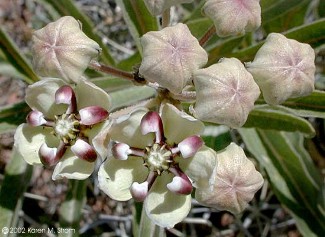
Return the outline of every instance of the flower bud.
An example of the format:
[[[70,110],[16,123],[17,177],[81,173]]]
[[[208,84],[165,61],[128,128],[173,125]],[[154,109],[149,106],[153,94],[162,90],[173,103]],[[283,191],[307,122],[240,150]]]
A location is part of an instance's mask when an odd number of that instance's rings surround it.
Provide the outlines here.
[[[89,38],[82,32],[80,23],[71,16],[65,16],[54,22],[50,23],[45,27],[34,32],[33,39],[33,65],[36,72],[41,76],[56,77],[61,78],[70,83],[75,83],[81,80],[81,76],[91,60],[97,56],[100,51],[100,47],[96,42]]]
[[[182,89],[189,83],[193,72],[207,63],[208,57],[206,52],[200,45],[197,39],[193,36],[188,28],[185,24],[180,23],[171,27],[167,27],[160,31],[147,32],[141,39],[141,43],[143,48],[143,59],[139,71],[147,81],[156,82],[161,86],[169,90],[174,93],[181,93]]]
[[[255,168],[254,164],[246,157],[244,152],[241,147],[232,142],[226,149],[218,153],[217,156],[218,164],[214,179],[213,185],[207,188],[203,188],[197,187],[195,197],[201,204],[222,210],[226,210],[236,214],[242,212],[247,206],[249,201],[253,199],[254,195],[262,186],[264,181],[262,176]]]
[[[189,3],[193,1],[194,0],[144,0],[145,4],[152,15],[159,15],[163,13],[163,11],[171,7],[171,6],[183,3]]]
[[[314,51],[310,45],[298,42],[297,40],[288,39],[284,36],[278,33],[271,33],[267,38],[264,44],[257,53],[253,62],[246,64],[247,68],[252,74],[257,83],[260,87],[264,98],[267,103],[273,105],[279,104],[290,98],[294,98],[309,95],[314,89],[315,59],[315,55]]]
[[[258,28],[261,24],[261,8],[259,2],[261,0],[227,0],[229,1],[221,0],[207,0],[203,8],[206,15],[213,20],[215,25],[217,34],[221,37],[232,35],[243,34],[247,31],[249,32],[254,30]]]
[[[237,58],[224,58],[217,63],[207,68],[198,70],[193,74],[195,87],[197,95],[195,106],[191,111],[196,118],[208,122],[223,124],[235,128],[242,126],[246,122],[249,112],[253,109],[255,100],[259,97],[260,91],[251,74],[247,71],[242,63]]]

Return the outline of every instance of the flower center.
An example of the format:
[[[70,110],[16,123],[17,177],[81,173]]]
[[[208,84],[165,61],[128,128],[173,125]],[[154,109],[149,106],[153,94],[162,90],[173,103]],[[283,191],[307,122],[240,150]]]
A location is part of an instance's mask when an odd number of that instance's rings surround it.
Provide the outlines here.
[[[146,156],[144,157],[145,161],[145,165],[152,171],[156,171],[159,174],[164,171],[169,169],[170,165],[173,161],[172,158],[172,154],[170,150],[166,149],[166,145],[161,146],[161,145],[155,143],[152,147],[148,147],[146,148],[147,152]]]
[[[60,138],[65,144],[69,143],[74,140],[75,140],[79,133],[80,132],[79,127],[79,122],[76,118],[74,114],[66,115],[68,114],[64,114],[60,116],[56,116],[55,119],[54,134]]]

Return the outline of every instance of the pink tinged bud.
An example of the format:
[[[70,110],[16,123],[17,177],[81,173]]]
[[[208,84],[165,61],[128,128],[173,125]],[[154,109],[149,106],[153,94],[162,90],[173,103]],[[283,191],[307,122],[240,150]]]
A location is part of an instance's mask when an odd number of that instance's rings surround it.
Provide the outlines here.
[[[77,105],[75,94],[73,90],[70,86],[66,85],[64,85],[57,90],[55,94],[55,103],[58,104],[65,104],[69,105],[67,112],[67,114],[70,114],[76,111],[77,107],[76,103]]]
[[[160,116],[157,112],[151,111],[144,115],[144,116],[141,121],[141,123],[140,125],[142,134],[145,135],[149,133],[154,132],[156,136],[155,144],[156,143],[160,143],[162,140],[164,136],[163,128],[163,124]]]
[[[46,143],[42,144],[39,150],[39,153],[40,159],[43,165],[49,167],[57,164],[64,154],[66,149],[65,145],[62,143],[61,142],[58,148],[49,148]]]
[[[298,42],[297,40],[288,39],[280,33],[271,33],[268,36],[264,44],[258,51],[253,62],[246,64],[248,70],[253,76],[257,83],[260,87],[264,98],[267,103],[273,105],[281,104],[282,103],[289,98],[294,98],[309,95],[314,90],[315,72],[315,53],[313,49],[310,45]]]
[[[131,185],[130,190],[132,196],[135,201],[140,202],[144,201],[148,194],[148,181],[146,181],[144,182],[139,184],[138,182],[135,182]]]
[[[115,158],[121,160],[126,160],[128,159],[128,155],[131,153],[130,146],[124,143],[116,143],[112,148],[112,153],[114,157]]]
[[[244,34],[244,33],[256,30],[261,24],[261,8],[259,4],[260,0],[227,0],[229,1],[221,0],[208,0],[203,7],[204,12],[208,17],[212,19],[215,25],[217,34],[222,37],[232,35]]]
[[[181,142],[178,145],[179,150],[182,155],[183,158],[189,158],[195,155],[200,148],[201,148],[204,143],[202,139],[198,136],[194,136],[191,136],[185,139]]]
[[[174,26],[167,27],[159,31],[151,31],[142,36],[141,40],[141,44],[143,48],[143,59],[139,71],[141,75],[143,75],[146,80],[154,83],[158,83],[161,86],[176,94],[181,93],[184,88],[190,83],[193,72],[207,63],[208,57],[206,52],[200,45],[197,39],[193,36],[188,28],[185,24],[180,23]]]
[[[34,32],[32,40],[33,40],[33,65],[36,72],[41,76],[62,78],[69,83],[75,83],[81,81],[83,72],[87,68],[89,63],[93,58],[97,57],[101,49],[97,43],[88,37],[82,32],[80,23],[77,20],[70,16],[65,16],[54,22],[50,23],[43,28]]]
[[[108,111],[103,108],[99,106],[90,106],[79,110],[79,112],[81,124],[86,125],[93,125],[99,123],[103,121],[107,118],[109,114]]]
[[[175,176],[171,182],[167,184],[167,188],[172,192],[179,194],[187,195],[191,193],[193,188],[191,182],[188,178],[183,172],[180,176]]]
[[[38,126],[45,125],[47,122],[44,117],[43,113],[39,111],[31,111],[27,116],[26,120],[28,121],[26,122],[32,126]]]
[[[194,74],[194,82],[197,95],[195,106],[191,111],[195,117],[203,121],[227,125],[233,128],[241,127],[246,121],[249,113],[254,107],[254,103],[258,98],[260,94],[259,87],[255,82],[252,75],[247,71],[242,63],[237,58],[224,58],[217,63],[207,68],[197,70]]]
[[[194,0],[144,0],[145,4],[152,15],[159,15],[163,13],[164,11],[165,10],[171,7],[171,6],[183,3],[189,3],[193,1]]]
[[[88,143],[84,141],[81,139],[77,139],[77,140],[73,146],[71,146],[71,151],[78,157],[83,160],[90,162],[94,162],[97,158],[97,154],[93,147]]]

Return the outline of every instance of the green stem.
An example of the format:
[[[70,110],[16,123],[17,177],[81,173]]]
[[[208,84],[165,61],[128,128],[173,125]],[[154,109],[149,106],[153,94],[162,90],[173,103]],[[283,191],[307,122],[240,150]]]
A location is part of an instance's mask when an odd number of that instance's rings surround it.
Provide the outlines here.
[[[69,190],[65,200],[62,204],[59,210],[60,226],[61,227],[57,229],[57,233],[59,237],[64,237],[79,236],[79,226],[83,207],[85,203],[86,199],[86,190],[87,182],[84,180],[69,180]]]

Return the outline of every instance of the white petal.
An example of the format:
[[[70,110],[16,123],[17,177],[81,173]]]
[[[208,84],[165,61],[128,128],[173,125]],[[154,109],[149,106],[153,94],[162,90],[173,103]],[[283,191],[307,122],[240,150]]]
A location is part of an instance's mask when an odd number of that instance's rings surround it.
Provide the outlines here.
[[[64,85],[63,81],[59,79],[47,78],[47,79],[39,81],[33,84],[28,86],[26,90],[26,95],[25,99],[27,104],[34,110],[42,112],[46,118],[54,119],[54,115],[59,115],[64,113],[67,108],[67,105],[55,105],[55,93],[60,87]]]
[[[199,120],[198,120],[184,112],[180,111],[174,106],[169,104],[162,105],[161,116],[163,121],[164,127],[164,134],[169,144],[177,144],[186,138],[193,135],[198,135],[203,132],[204,124]]]
[[[57,180],[65,178],[72,179],[83,180],[87,178],[93,173],[95,166],[95,162],[89,162],[81,159],[73,154],[70,149],[68,149],[65,154],[60,161],[56,166],[53,172],[52,177],[53,180]]]
[[[181,169],[193,182],[193,187],[207,187],[211,186],[214,182],[215,177],[213,175],[216,170],[217,166],[217,153],[212,149],[204,145],[203,145],[199,151],[192,157],[188,159],[183,159],[181,158],[177,160]]]
[[[27,124],[21,124],[16,130],[14,138],[14,145],[18,151],[27,163],[34,165],[41,164],[40,158],[38,153],[41,145],[47,142],[48,145],[52,147],[57,147],[59,142],[54,136],[50,134],[50,132],[48,128],[37,127],[33,127]]]
[[[167,189],[166,185],[172,181],[173,175],[164,173],[156,179],[151,188],[147,197],[144,202],[145,210],[149,218],[156,224],[162,227],[171,228],[176,224],[182,221],[188,214],[190,210],[191,206],[191,195],[178,195],[172,192]]]
[[[80,110],[80,109],[91,106],[99,106],[108,111],[110,111],[109,110],[111,106],[111,99],[110,97],[105,91],[94,84],[88,81],[83,81],[79,83],[78,83],[75,88],[74,90],[76,94],[77,100],[78,109]]]
[[[136,157],[131,157],[127,160],[118,160],[110,156],[101,166],[98,173],[99,188],[110,197],[116,200],[121,201],[125,201],[131,199],[132,197],[130,190],[131,185],[135,182],[139,182],[140,183],[146,180],[148,174],[148,170],[143,164],[143,159]]]

